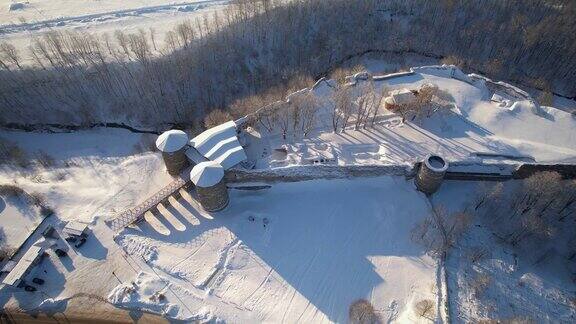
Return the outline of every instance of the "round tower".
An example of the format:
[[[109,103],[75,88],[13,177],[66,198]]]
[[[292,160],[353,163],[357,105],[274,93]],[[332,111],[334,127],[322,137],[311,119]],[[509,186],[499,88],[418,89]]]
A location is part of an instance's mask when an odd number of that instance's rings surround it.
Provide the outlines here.
[[[157,148],[161,151],[168,173],[173,176],[179,175],[189,164],[189,162],[185,154],[186,147],[188,143],[188,137],[185,132],[178,130],[170,130],[163,133],[157,138],[156,143]]]
[[[212,161],[205,161],[194,166],[190,174],[190,178],[195,187],[196,192],[200,203],[205,210],[209,212],[214,212],[222,210],[228,205],[229,199],[227,188],[224,178],[224,169],[219,163]]]
[[[425,159],[421,164],[415,179],[416,186],[418,190],[424,193],[428,194],[432,194],[436,192],[441,185],[448,167],[448,162],[443,159],[442,157],[434,155],[428,155]]]

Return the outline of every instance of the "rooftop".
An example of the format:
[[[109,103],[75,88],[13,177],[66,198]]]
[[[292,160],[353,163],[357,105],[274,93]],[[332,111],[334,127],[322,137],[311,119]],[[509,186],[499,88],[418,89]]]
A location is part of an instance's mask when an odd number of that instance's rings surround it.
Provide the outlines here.
[[[230,121],[209,129],[198,135],[190,141],[190,145],[196,149],[201,154],[209,160],[218,162],[225,170],[229,169],[247,159],[246,153],[238,140],[236,132],[236,125],[234,121]]]
[[[12,285],[16,285],[18,282],[26,273],[42,253],[44,248],[35,245],[30,247],[23,257],[19,260],[10,273],[6,277],[3,281],[4,284]]]
[[[194,166],[190,174],[191,181],[198,187],[208,187],[213,186],[217,184],[221,181],[224,176],[224,168],[218,162],[212,161],[205,161],[207,162],[202,162]]]
[[[161,151],[167,153],[171,153],[179,150],[185,146],[188,142],[188,137],[184,131],[178,130],[170,130],[163,133],[157,138],[156,143],[157,148]]]

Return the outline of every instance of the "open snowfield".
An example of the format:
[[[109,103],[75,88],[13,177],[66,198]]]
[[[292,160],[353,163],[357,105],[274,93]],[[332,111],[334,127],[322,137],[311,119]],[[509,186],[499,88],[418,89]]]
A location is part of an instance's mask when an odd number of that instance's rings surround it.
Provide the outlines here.
[[[60,167],[18,177],[18,184],[30,191],[44,192],[57,212],[56,227],[59,220],[78,219],[91,222],[92,233],[86,245],[79,249],[70,247],[69,259],[59,259],[53,253],[38,266],[31,275],[51,278],[41,289],[46,294],[34,294],[31,299],[22,289],[6,287],[1,292],[3,306],[52,313],[62,312],[78,298],[87,298],[93,303],[105,300],[119,307],[153,312],[173,318],[202,320],[216,318],[232,321],[269,321],[346,322],[349,304],[360,298],[369,300],[383,318],[402,322],[407,319],[419,320],[412,310],[413,304],[425,298],[437,302],[436,262],[410,240],[410,231],[414,224],[428,215],[428,206],[424,196],[415,191],[412,184],[401,178],[384,178],[328,181],[324,180],[275,185],[269,190],[248,193],[233,190],[229,209],[209,216],[186,192],[178,202],[170,198],[171,206],[160,208],[161,215],[146,214],[147,222],[134,229],[127,229],[113,240],[111,231],[101,220],[142,200],[167,179],[158,154],[131,155],[141,136],[123,131],[103,130],[60,134],[3,132],[2,136],[17,142],[31,152],[41,149],[55,157],[58,164],[74,162],[71,167]],[[89,310],[75,303],[76,313],[85,314]],[[65,172],[65,180],[55,180],[55,174]],[[14,177],[8,172],[2,172],[3,179]],[[40,144],[38,135],[47,140]],[[166,297],[160,300],[159,293]]]
[[[0,183],[14,183],[30,193],[39,192],[45,195],[48,202],[52,202],[62,220],[78,219],[87,222],[92,221],[93,217],[117,213],[136,203],[170,181],[170,176],[162,172],[163,168],[161,157],[156,154],[135,154],[138,150],[143,136],[123,130],[99,129],[100,130],[53,134],[16,132],[1,132],[0,137],[18,144],[32,157],[40,151],[54,158],[54,168],[39,168],[24,171],[16,177],[13,170],[5,169],[0,173]]]
[[[65,31],[70,30],[98,35],[107,34],[113,35],[116,30],[128,33],[136,33],[140,30],[150,33],[151,28],[161,42],[164,38],[165,33],[184,21],[197,19],[223,9],[229,1],[225,0],[201,0],[179,1],[153,0],[127,0],[123,1],[113,0],[38,0],[24,1],[0,0],[0,42],[5,41],[12,43],[16,48],[25,53],[33,38],[50,31]],[[22,4],[21,8],[10,10],[10,5],[16,3]],[[23,62],[31,62],[32,58],[27,55],[23,55]]]
[[[137,229],[127,229],[117,237],[118,243],[135,259],[144,259],[153,270],[139,276],[136,291],[119,286],[109,297],[111,301],[127,307],[140,305],[154,310],[158,305],[150,304],[148,296],[159,290],[167,295],[164,311],[170,316],[185,319],[219,318],[228,322],[347,322],[349,305],[357,299],[365,299],[371,302],[385,321],[422,321],[412,311],[413,304],[423,299],[437,301],[436,264],[420,247],[411,242],[410,232],[414,224],[428,215],[428,206],[425,197],[414,190],[412,184],[401,178],[384,177],[371,179],[316,181],[275,185],[269,190],[254,192],[232,191],[231,204],[224,212],[207,215],[188,197],[171,203],[172,207],[161,209],[161,215],[152,216]],[[158,276],[167,283],[158,285]]]
[[[36,227],[42,221],[42,217],[40,213],[40,209],[36,206],[30,204],[19,197],[7,197],[0,195],[0,241],[1,247],[4,251],[9,252],[15,251],[25,240],[27,237]]]

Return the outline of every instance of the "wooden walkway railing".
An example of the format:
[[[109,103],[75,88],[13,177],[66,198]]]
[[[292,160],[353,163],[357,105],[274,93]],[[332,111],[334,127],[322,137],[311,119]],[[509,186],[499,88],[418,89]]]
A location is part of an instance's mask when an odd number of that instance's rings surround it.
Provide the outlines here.
[[[170,196],[177,194],[182,187],[188,186],[191,184],[190,177],[190,170],[186,169],[182,174],[166,186],[135,207],[127,210],[106,221],[111,230],[118,231],[131,224],[142,220],[146,212],[154,208],[159,204],[167,201]]]

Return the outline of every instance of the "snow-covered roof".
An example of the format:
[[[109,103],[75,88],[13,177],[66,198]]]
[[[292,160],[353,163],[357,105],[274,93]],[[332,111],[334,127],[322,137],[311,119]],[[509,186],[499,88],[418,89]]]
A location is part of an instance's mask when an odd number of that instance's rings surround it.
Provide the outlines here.
[[[414,94],[408,89],[403,88],[405,89],[400,89],[391,91],[389,95],[392,99],[394,103],[398,105],[403,104],[405,104],[413,102],[416,98]]]
[[[502,102],[504,99],[501,95],[494,93],[492,97],[491,96],[491,101],[498,102]]]
[[[12,285],[16,285],[20,279],[22,279],[30,268],[35,262],[42,253],[43,252],[43,248],[39,246],[33,245],[28,250],[8,274],[3,281],[4,284]]]
[[[87,225],[88,224],[77,221],[73,220],[74,221],[69,221],[64,228],[63,231],[65,234],[81,236],[87,229]]]
[[[206,161],[195,165],[191,171],[190,176],[191,181],[197,186],[202,188],[213,186],[217,184],[221,181],[224,176],[224,169],[218,162],[212,161]]]
[[[156,141],[156,145],[159,150],[163,152],[170,153],[177,151],[184,147],[188,142],[188,137],[184,131],[178,130],[170,130],[163,133],[158,137]]]
[[[247,159],[246,153],[238,140],[236,132],[236,125],[234,121],[230,121],[207,130],[197,136],[190,141],[190,145],[194,147],[197,151],[209,160],[217,162],[226,170],[234,166]]]

